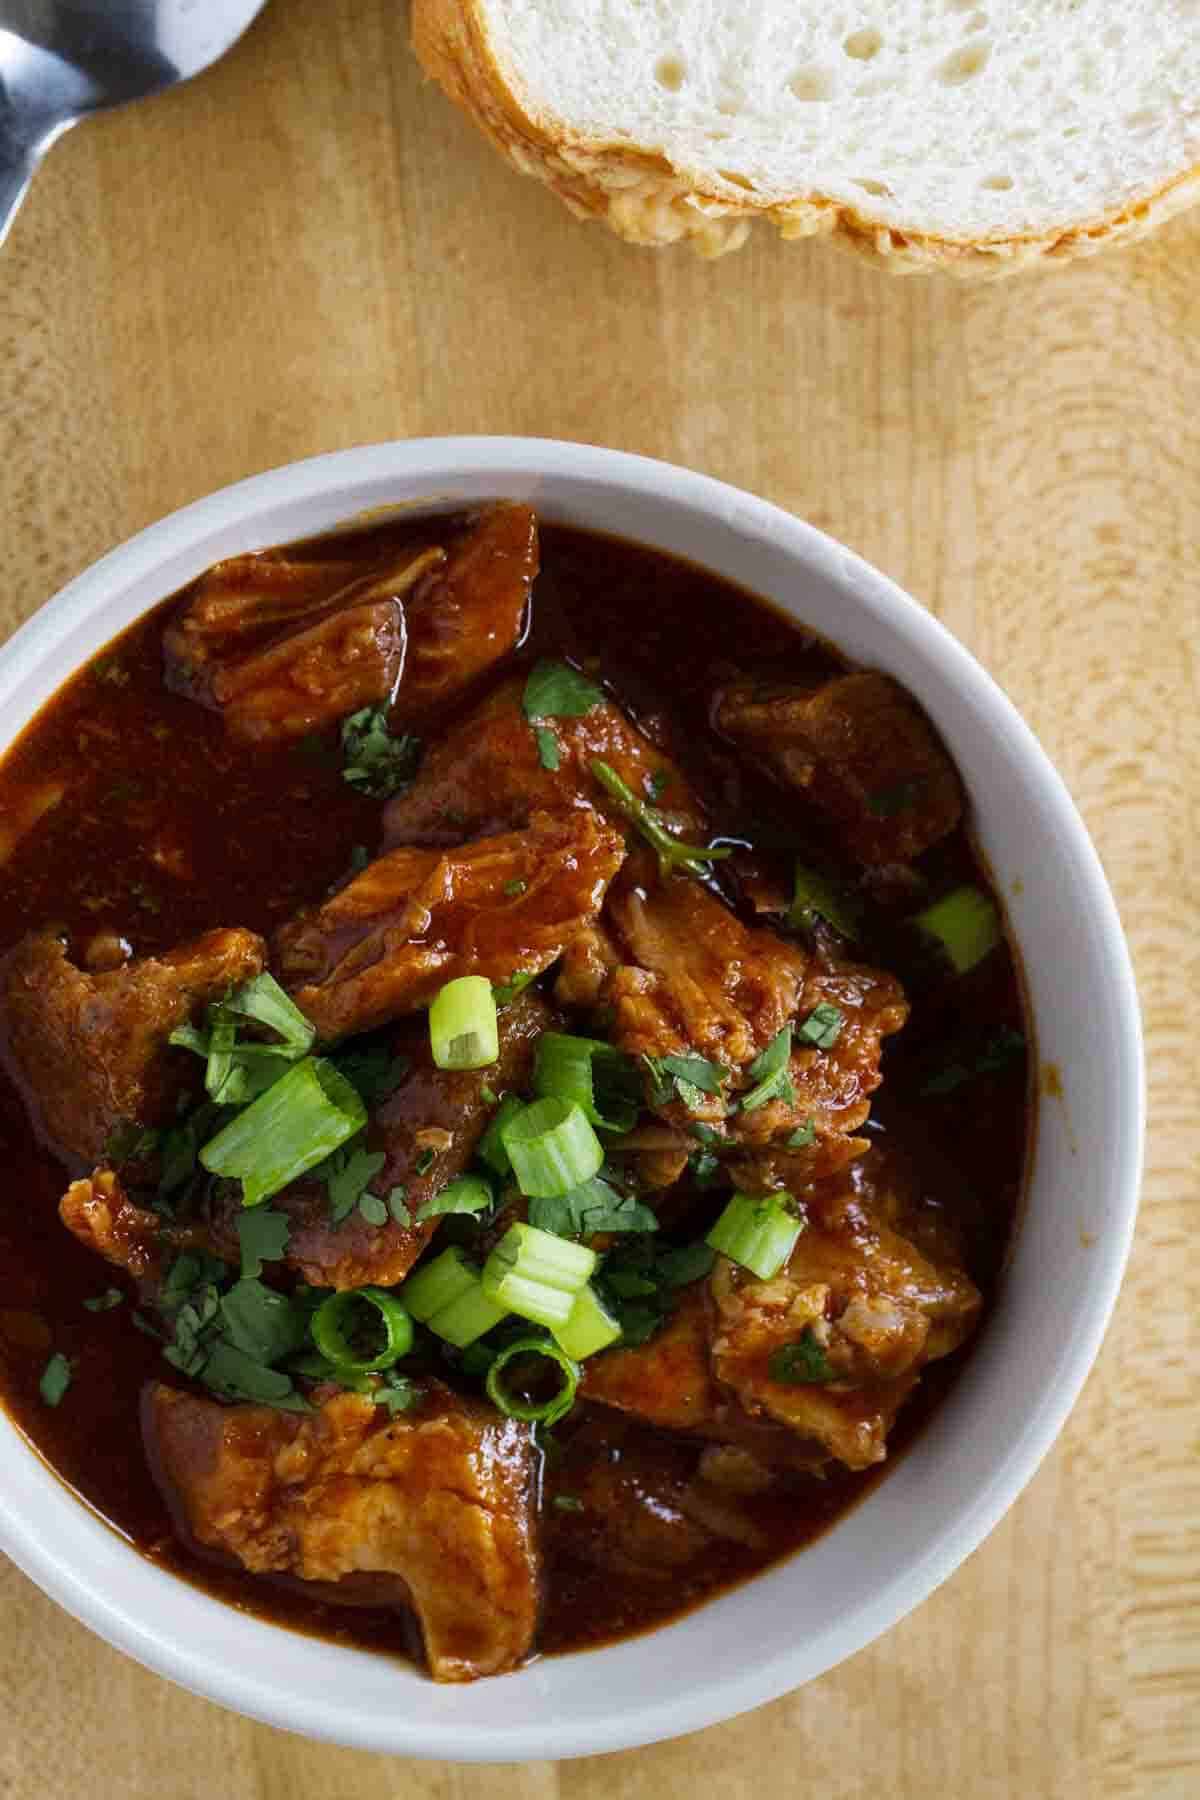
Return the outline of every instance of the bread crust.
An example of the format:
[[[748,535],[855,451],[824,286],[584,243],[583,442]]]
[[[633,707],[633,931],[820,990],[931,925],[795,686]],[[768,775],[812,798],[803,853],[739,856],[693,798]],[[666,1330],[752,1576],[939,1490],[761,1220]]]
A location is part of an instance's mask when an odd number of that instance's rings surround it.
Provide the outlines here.
[[[1200,199],[1200,163],[1165,182],[1153,192],[1098,216],[1046,234],[957,240],[915,230],[904,230],[870,217],[853,206],[819,194],[782,199],[739,194],[731,183],[697,180],[677,170],[665,156],[623,144],[589,139],[558,120],[538,121],[512,90],[494,53],[478,0],[412,0],[412,43],[421,65],[521,173],[541,179],[578,217],[601,220],[630,243],[656,246],[688,240],[703,256],[717,257],[743,244],[755,219],[773,223],[785,240],[825,235],[893,274],[945,273],[968,279],[996,278],[1038,265],[1074,259],[1141,236]]]

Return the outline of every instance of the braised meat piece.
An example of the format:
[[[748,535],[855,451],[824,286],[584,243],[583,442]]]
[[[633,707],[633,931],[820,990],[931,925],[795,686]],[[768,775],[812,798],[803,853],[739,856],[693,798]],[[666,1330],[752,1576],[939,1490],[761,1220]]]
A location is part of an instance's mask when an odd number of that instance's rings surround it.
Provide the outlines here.
[[[633,1056],[693,1053],[738,1070],[751,1061],[797,1013],[807,970],[804,954],[771,932],[749,928],[698,883],[682,876],[660,881],[623,879],[609,896],[603,919],[621,962],[603,990],[602,999],[614,1009],[613,1041]]]
[[[401,1186],[413,1224],[370,1225],[356,1206],[340,1224],[331,1222],[329,1189],[322,1183],[303,1179],[275,1196],[269,1204],[289,1217],[290,1231],[284,1263],[313,1286],[347,1289],[370,1284],[387,1287],[403,1280],[435,1233],[439,1219],[417,1222],[421,1207],[466,1168],[493,1111],[481,1092],[488,1085],[497,1093],[528,1088],[537,1037],[559,1021],[537,993],[524,992],[499,1013],[500,1059],[478,1071],[441,1071],[433,1065],[426,1022],[398,1031],[390,1047],[410,1068],[393,1093],[373,1110],[364,1148],[385,1158],[368,1190],[383,1198]],[[207,1247],[232,1263],[239,1259],[237,1221],[242,1212],[238,1190],[222,1187],[210,1208]]]
[[[408,627],[408,650],[396,712],[407,728],[427,712],[466,690],[474,680],[517,646],[523,630],[532,586],[538,572],[538,533],[535,513],[524,504],[500,504],[484,511],[474,526],[453,546],[443,568],[417,586],[405,604]]]
[[[680,1441],[669,1444],[612,1419],[589,1421],[574,1433],[553,1476],[554,1489],[567,1497],[570,1504],[550,1512],[558,1553],[638,1581],[670,1582],[724,1541],[757,1547],[763,1538],[740,1496],[706,1481],[698,1448]]]
[[[852,1468],[864,1468],[885,1458],[887,1432],[925,1364],[956,1349],[975,1328],[982,1296],[954,1260],[934,1261],[889,1221],[905,1215],[881,1159],[875,1157],[805,1195],[808,1222],[786,1267],[772,1280],[763,1282],[721,1257],[710,1282],[718,1316],[712,1340],[712,1371],[751,1414],[764,1415],[823,1445],[829,1454]]]
[[[840,676],[813,688],[762,688],[750,684],[731,687],[723,693],[714,718],[718,729],[734,743],[751,751],[777,779],[802,794],[837,826],[839,841],[865,865],[910,861],[954,829],[961,817],[963,801],[960,781],[949,757],[925,715],[895,680],[873,671]]]
[[[704,811],[679,770],[611,702],[598,703],[582,716],[539,720],[539,726],[552,732],[559,757],[557,769],[543,766],[533,726],[523,711],[524,677],[503,682],[471,715],[431,745],[415,783],[389,803],[385,813],[384,845],[451,845],[478,833],[508,831],[525,824],[534,811],[587,805],[611,813],[610,802],[590,771],[591,759],[604,760],[641,797],[662,790],[657,806],[665,823],[687,837],[704,831]]]
[[[191,1534],[201,1544],[235,1558],[251,1573],[287,1575],[322,1584],[345,1584],[351,1603],[362,1597],[356,1576],[392,1577],[391,1593],[404,1591],[421,1627],[429,1669],[438,1681],[468,1680],[513,1669],[532,1648],[539,1610],[539,1559],[535,1533],[535,1454],[531,1428],[433,1383],[419,1409],[392,1417],[361,1395],[340,1392],[307,1417],[256,1406],[226,1406],[158,1383],[147,1392],[143,1422],[153,1465]],[[324,1587],[321,1598],[337,1598],[337,1589]]]
[[[261,972],[265,962],[263,940],[246,930],[215,930],[161,957],[143,957],[109,972],[87,973],[70,960],[65,942],[50,930],[29,934],[9,953],[0,976],[0,1020],[10,1061],[36,1111],[39,1128],[53,1150],[91,1164],[100,1162],[113,1129],[124,1122],[152,1128],[170,1116],[179,1097],[196,1082],[197,1059],[168,1045],[169,1032],[199,1015],[205,1005]]]
[[[231,733],[244,741],[299,736],[362,706],[390,700],[403,670],[407,632],[401,599],[444,561],[444,552],[435,549],[416,553],[409,549],[365,575],[351,577],[353,565],[294,562],[271,552],[228,559],[207,572],[163,635],[167,686],[223,713]]]
[[[667,1324],[646,1344],[628,1347],[618,1346],[585,1362],[581,1395],[630,1414],[648,1424],[675,1431],[701,1433],[713,1423],[719,1401],[709,1366],[707,1301],[703,1282],[688,1289]]]
[[[276,942],[279,975],[326,1042],[370,1029],[430,1003],[444,982],[471,973],[505,985],[518,972],[538,973],[553,963],[580,930],[594,922],[608,884],[624,857],[623,838],[588,809],[558,815],[536,813],[520,834],[483,838],[449,851],[401,848],[380,858],[320,907],[302,914],[279,931]]]
[[[729,1122],[729,1140],[738,1147],[790,1154],[792,1172],[805,1169],[804,1180],[833,1173],[865,1148],[866,1140],[852,1136],[870,1117],[870,1096],[881,1083],[880,1063],[883,1039],[901,1029],[909,1013],[901,985],[888,973],[865,967],[839,964],[813,968],[805,981],[798,1014],[801,1030],[794,1042],[789,1071],[792,1094],[739,1113]],[[826,1048],[804,1042],[802,1025],[822,1007],[835,1007],[839,1018],[836,1040]],[[786,1152],[786,1139],[811,1127],[812,1143],[808,1148]],[[779,1183],[749,1179],[749,1192]]]
[[[125,1191],[120,1176],[110,1169],[98,1169],[92,1177],[71,1183],[58,1208],[64,1226],[85,1246],[137,1280],[158,1278],[162,1265],[161,1221],[157,1215],[136,1205]]]
[[[211,692],[231,735],[247,743],[279,741],[305,735],[366,706],[389,700],[403,668],[406,634],[404,611],[394,598],[340,606],[334,612],[216,673]]]

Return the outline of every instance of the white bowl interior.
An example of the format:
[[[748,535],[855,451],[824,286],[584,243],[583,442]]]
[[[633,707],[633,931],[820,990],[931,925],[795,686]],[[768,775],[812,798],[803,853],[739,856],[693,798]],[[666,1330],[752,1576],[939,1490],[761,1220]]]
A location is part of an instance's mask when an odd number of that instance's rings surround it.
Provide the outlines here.
[[[1142,1067],[1136,999],[1125,944],[1099,863],[1063,786],[1004,695],[950,636],[892,584],[828,539],[764,502],[670,466],[577,445],[495,438],[413,442],[342,453],[256,478],[183,510],[102,560],[27,624],[0,653],[0,728],[7,743],[74,669],[147,608],[219,557],[327,529],[363,511],[400,502],[458,503],[501,494],[531,499],[546,517],[606,530],[684,555],[780,605],[860,662],[887,668],[921,700],[949,744],[973,799],[978,836],[1006,898],[1025,963],[1041,1060],[1061,1071],[1066,1104],[1043,1103],[1027,1211],[998,1307],[965,1373],[912,1450],[870,1498],[802,1554],[663,1630],[608,1648],[544,1661],[506,1679],[439,1689],[403,1665],[296,1635],[235,1612],[142,1560],[62,1485],[0,1414],[0,1544],[69,1611],[141,1661],[198,1692],[275,1724],[364,1748],[461,1760],[547,1759],[621,1748],[699,1728],[785,1692],[860,1648],[915,1605],[980,1541],[1027,1481],[1059,1429],[1093,1361],[1121,1278],[1135,1213],[1142,1135]]]

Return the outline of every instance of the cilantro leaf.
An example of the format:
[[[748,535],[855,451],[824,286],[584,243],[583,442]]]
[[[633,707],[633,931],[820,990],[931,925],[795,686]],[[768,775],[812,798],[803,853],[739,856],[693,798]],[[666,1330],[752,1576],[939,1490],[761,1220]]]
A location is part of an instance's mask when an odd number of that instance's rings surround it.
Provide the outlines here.
[[[787,1137],[785,1144],[786,1148],[796,1149],[808,1147],[815,1143],[816,1137],[815,1120],[811,1117]]]
[[[861,906],[853,894],[841,884],[798,860],[794,868],[792,901],[787,916],[787,925],[795,930],[811,933],[820,918],[849,940],[856,940],[861,929]]]
[[[260,1363],[273,1363],[298,1350],[304,1341],[307,1329],[307,1315],[302,1306],[294,1305],[290,1297],[266,1286],[261,1281],[244,1279],[237,1282],[220,1300],[220,1326],[229,1342]]]
[[[237,1226],[241,1252],[241,1275],[243,1280],[256,1278],[261,1274],[263,1261],[281,1261],[286,1254],[290,1231],[290,1222],[286,1214],[266,1206],[243,1211],[239,1214]]]
[[[368,1185],[387,1161],[385,1152],[369,1152],[362,1148],[343,1146],[324,1161],[312,1172],[325,1182],[329,1194],[331,1224],[337,1225],[344,1221],[355,1208]]]
[[[388,798],[407,786],[416,774],[421,752],[420,740],[408,733],[395,738],[389,730],[387,709],[381,706],[364,708],[350,715],[341,724],[341,741],[344,760],[343,779],[358,791],[376,798]]]
[[[657,1219],[653,1212],[630,1196],[622,1196],[608,1183],[597,1176],[563,1196],[529,1200],[529,1223],[540,1229],[565,1237],[582,1237],[601,1232],[635,1233],[654,1232],[657,1228]]]
[[[222,1342],[215,1345],[200,1374],[204,1384],[227,1398],[267,1404],[287,1410],[310,1411],[310,1406],[295,1389],[289,1375],[265,1366],[251,1355],[231,1343]]]
[[[773,1352],[768,1361],[768,1371],[772,1380],[794,1385],[826,1383],[834,1378],[834,1373],[823,1348],[810,1327],[806,1327],[799,1340]]]
[[[387,1206],[393,1220],[402,1227],[411,1227],[413,1221],[411,1212],[407,1204],[407,1189],[400,1184],[390,1189],[387,1199]]]
[[[678,1080],[682,1080],[710,1095],[719,1094],[725,1073],[721,1066],[704,1058],[693,1055],[668,1055],[660,1059],[660,1067]]]
[[[747,1073],[755,1085],[741,1097],[741,1111],[753,1111],[771,1099],[790,1097],[791,1085],[787,1075],[792,1049],[792,1027],[787,1025],[773,1038],[766,1048],[749,1066]]]
[[[358,1211],[366,1223],[376,1227],[384,1226],[388,1221],[389,1213],[387,1202],[370,1191],[363,1193],[358,1202]]]
[[[416,1214],[416,1222],[422,1223],[436,1217],[454,1214],[477,1216],[489,1210],[494,1202],[494,1193],[490,1183],[483,1176],[465,1175],[451,1180],[438,1192],[423,1202]]]
[[[551,728],[544,726],[534,726],[534,735],[537,747],[539,761],[542,767],[550,771],[557,771],[561,763],[561,756],[557,737]]]
[[[524,715],[532,722],[549,717],[580,717],[605,700],[602,690],[580,672],[562,661],[543,659],[537,662],[527,678],[523,698]]]
[[[841,1033],[845,1021],[843,1013],[836,1005],[826,1002],[816,1006],[799,1028],[797,1034],[801,1041],[811,1044],[820,1049],[827,1050],[833,1047]]]
[[[339,1072],[356,1089],[369,1111],[396,1091],[410,1068],[408,1057],[393,1055],[387,1043],[361,1043],[331,1058]]]

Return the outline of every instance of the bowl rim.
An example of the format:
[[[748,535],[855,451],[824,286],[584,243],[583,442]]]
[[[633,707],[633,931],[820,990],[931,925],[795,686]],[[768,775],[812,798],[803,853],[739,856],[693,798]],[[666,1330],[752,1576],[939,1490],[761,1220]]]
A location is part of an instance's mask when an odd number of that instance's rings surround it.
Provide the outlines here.
[[[905,637],[1002,722],[1055,818],[1064,851],[1086,885],[1106,951],[1106,972],[1122,1076],[1115,1219],[1095,1253],[1087,1317],[1063,1353],[1056,1380],[1005,1447],[985,1485],[925,1551],[848,1615],[830,1624],[815,1657],[804,1644],[739,1672],[616,1714],[483,1726],[355,1712],[340,1701],[284,1688],[264,1673],[182,1644],[127,1605],[111,1572],[114,1540],[122,1557],[149,1566],[59,1478],[1,1409],[0,1444],[17,1465],[21,1497],[0,1482],[0,1548],[68,1612],[136,1660],[200,1695],[272,1725],[360,1748],[462,1762],[541,1760],[595,1754],[659,1741],[729,1719],[811,1680],[878,1637],[933,1591],[989,1533],[1037,1470],[1073,1407],[1100,1347],[1122,1279],[1135,1223],[1144,1143],[1145,1083],[1140,1018],[1131,960],[1102,865],[1063,781],[1005,693],[946,628],[890,579],[822,532],[767,500],[676,464],[562,440],[496,436],[401,439],[310,458],[236,482],[165,517],[94,562],[49,600],[0,647],[0,714],[20,682],[44,668],[73,627],[117,592],[162,575],[158,599],[173,591],[167,571],[181,552],[198,552],[216,531],[245,526],[250,549],[256,520],[273,508],[336,503],[336,495],[371,482],[427,483],[422,507],[457,498],[455,482],[494,477],[497,495],[516,479],[561,481],[680,507],[773,542],[785,564],[821,574],[878,614],[887,633]],[[88,1520],[78,1547],[65,1557],[38,1524],[38,1499],[50,1503],[49,1483]],[[226,1604],[157,1571],[196,1602],[192,1616],[227,1615]],[[0,726],[0,755],[26,726]],[[55,689],[75,671],[86,654],[58,673]]]

